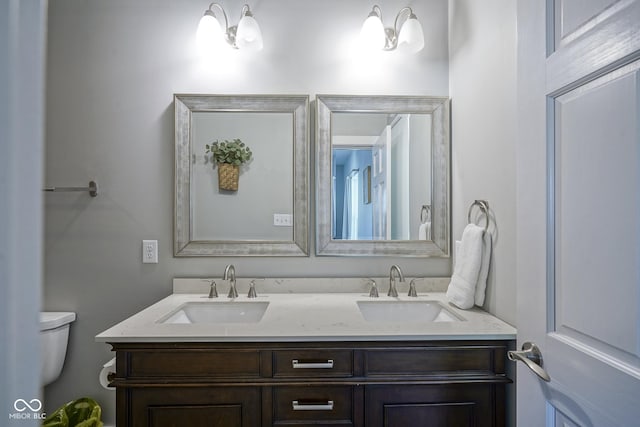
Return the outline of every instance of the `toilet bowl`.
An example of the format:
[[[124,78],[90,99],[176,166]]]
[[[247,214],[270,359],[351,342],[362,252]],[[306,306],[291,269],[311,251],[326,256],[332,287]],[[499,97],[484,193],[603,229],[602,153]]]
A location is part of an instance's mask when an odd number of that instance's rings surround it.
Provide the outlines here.
[[[70,324],[77,318],[75,312],[40,312],[40,332],[42,359],[41,379],[44,387],[53,382],[60,376],[65,360],[68,341],[69,329]]]

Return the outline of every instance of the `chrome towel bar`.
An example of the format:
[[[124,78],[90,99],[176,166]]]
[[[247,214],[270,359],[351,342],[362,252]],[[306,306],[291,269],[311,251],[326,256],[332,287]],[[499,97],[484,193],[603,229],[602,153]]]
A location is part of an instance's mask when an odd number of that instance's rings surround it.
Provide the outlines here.
[[[88,187],[46,187],[42,190],[45,192],[75,192],[88,191],[91,197],[96,197],[98,193],[98,186],[97,182],[93,180],[89,182]]]

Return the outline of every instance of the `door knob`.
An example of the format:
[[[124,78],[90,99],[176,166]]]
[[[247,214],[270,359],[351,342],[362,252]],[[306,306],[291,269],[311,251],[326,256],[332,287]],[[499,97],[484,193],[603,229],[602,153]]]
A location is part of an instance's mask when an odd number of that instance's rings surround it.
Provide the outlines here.
[[[522,346],[522,351],[508,351],[508,357],[510,361],[520,361],[525,363],[527,367],[531,369],[535,374],[546,382],[550,382],[550,377],[547,372],[542,368],[543,360],[541,352],[535,343],[529,342],[525,342]]]

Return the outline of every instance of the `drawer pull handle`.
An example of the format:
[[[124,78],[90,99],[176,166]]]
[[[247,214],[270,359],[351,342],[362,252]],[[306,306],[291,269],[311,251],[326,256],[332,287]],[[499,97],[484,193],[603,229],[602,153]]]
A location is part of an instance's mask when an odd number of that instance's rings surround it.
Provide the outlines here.
[[[334,402],[331,400],[319,402],[308,402],[300,403],[304,401],[292,400],[292,406],[294,411],[308,411],[306,410],[315,411],[333,411]]]
[[[292,359],[292,367],[295,369],[332,369],[334,365],[334,361],[331,359],[324,361],[310,361],[302,362],[297,359]]]

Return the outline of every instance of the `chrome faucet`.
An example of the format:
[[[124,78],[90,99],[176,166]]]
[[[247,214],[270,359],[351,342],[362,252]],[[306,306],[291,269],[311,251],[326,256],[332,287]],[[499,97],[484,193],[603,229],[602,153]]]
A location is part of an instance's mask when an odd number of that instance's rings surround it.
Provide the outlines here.
[[[402,271],[399,266],[394,264],[390,269],[389,282],[389,290],[387,295],[393,297],[398,297],[395,281],[395,276],[397,275],[401,283],[405,281]]]
[[[230,284],[230,290],[229,288],[228,298],[234,298],[238,297],[238,292],[237,294],[236,286],[235,267],[231,264],[226,266],[224,273],[223,280],[228,280]]]
[[[216,284],[215,280],[210,280],[210,288],[208,296],[208,298],[218,298],[217,287],[216,289]]]

